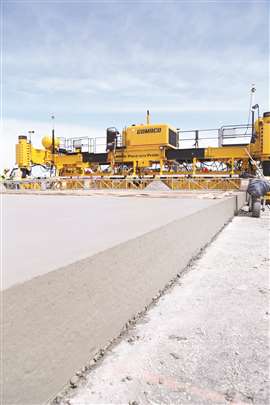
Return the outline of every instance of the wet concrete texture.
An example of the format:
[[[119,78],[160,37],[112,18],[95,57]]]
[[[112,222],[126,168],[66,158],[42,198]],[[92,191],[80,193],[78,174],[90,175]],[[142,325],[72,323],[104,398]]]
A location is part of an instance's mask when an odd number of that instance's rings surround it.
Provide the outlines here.
[[[2,292],[3,311],[4,367],[4,385],[3,394],[4,404],[41,404],[56,394],[77,370],[101,348],[118,335],[126,322],[144,308],[159,291],[164,288],[165,284],[184,269],[192,257],[201,250],[235,213],[235,197],[218,200],[156,200],[127,201],[119,199],[108,202],[101,199],[71,197],[67,207],[65,199],[70,197],[49,197],[47,202],[31,195],[33,201],[21,203],[22,196],[17,197],[17,205],[12,203],[5,223],[15,230],[14,219],[9,219],[12,212],[17,218],[17,243],[21,241],[20,236],[25,232],[23,241],[24,253],[14,250],[13,262],[17,262],[17,271],[28,266],[31,276],[37,276],[26,282],[12,286]],[[100,220],[92,208],[93,203],[101,209],[103,203],[105,219]],[[82,249],[73,256],[73,263],[65,265],[66,254],[70,262],[73,244]],[[106,244],[91,247],[97,233],[100,243],[104,234]],[[49,272],[50,264],[57,262],[60,268]],[[42,220],[40,210],[43,205],[47,209]],[[119,222],[116,218],[118,212],[125,216]],[[24,215],[29,208],[28,222]],[[54,214],[53,224],[47,222]],[[134,215],[139,213],[144,215],[143,219]],[[42,270],[35,270],[35,266],[41,266]],[[92,220],[87,217],[88,209]],[[48,238],[48,229],[52,230]],[[77,218],[82,218],[77,225]]]
[[[2,228],[3,238],[3,284],[4,288],[29,280],[36,276],[46,273],[90,256],[164,225],[172,221],[186,216],[214,204],[214,200],[190,199],[164,199],[160,198],[150,199],[136,197],[128,198],[118,198],[105,196],[87,197],[68,196],[16,195],[3,195],[3,224]]]

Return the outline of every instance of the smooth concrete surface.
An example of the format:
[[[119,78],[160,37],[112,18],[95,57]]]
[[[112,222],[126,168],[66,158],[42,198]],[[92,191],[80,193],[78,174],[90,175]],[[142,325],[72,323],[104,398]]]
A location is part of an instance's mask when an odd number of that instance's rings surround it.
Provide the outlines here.
[[[199,210],[214,204],[214,200],[192,199],[174,199],[127,197],[120,198],[104,196],[78,197],[74,196],[10,195],[3,195],[3,223],[2,227],[3,241],[3,287],[6,288],[59,268],[102,251],[166,224],[174,220],[191,214]]]
[[[3,363],[4,367],[3,394],[3,404],[41,404],[56,394],[76,371],[110,340],[117,336],[126,322],[145,307],[165,284],[183,270],[191,258],[199,252],[234,214],[236,199],[232,197],[219,200],[188,201],[163,199],[159,200],[126,201],[119,199],[104,201],[100,199],[70,197],[68,207],[64,197],[47,197],[46,204],[36,196],[23,202],[22,196],[15,197],[20,204],[12,204],[8,212],[17,217],[17,232],[25,237],[21,241],[26,250],[21,251],[15,243],[13,250],[18,271],[29,263],[29,272],[33,275],[44,274],[2,291],[3,315]],[[103,235],[107,243],[110,232],[112,236],[108,245],[113,244],[114,233],[118,239],[118,245],[108,248],[103,244],[103,251],[93,255],[94,250],[89,251],[88,257],[53,271],[37,270],[33,272],[34,266],[42,266],[42,261],[51,255],[59,264],[72,247],[84,246],[83,255],[95,240],[94,236],[99,235],[100,243]],[[93,200],[96,206],[107,206],[102,212],[108,220],[96,217],[98,210],[93,213]],[[132,234],[133,239],[126,240],[120,232],[121,226]],[[119,225],[119,216],[112,214],[118,210],[125,215],[125,222]],[[27,212],[28,204],[33,204],[28,220],[21,214]],[[156,221],[162,214],[166,218],[160,221],[157,229]],[[76,224],[75,220],[81,216],[85,219]],[[93,221],[91,231],[91,221],[87,218],[88,212]],[[47,222],[52,217],[56,225]],[[124,208],[126,204],[131,204],[132,208]],[[21,238],[14,235],[18,244]],[[138,212],[145,216],[142,221]],[[59,234],[59,223],[63,225]],[[93,237],[88,243],[89,234]],[[39,209],[48,207],[44,212]],[[12,228],[16,228],[11,219]],[[19,224],[25,224],[21,230]],[[57,222],[57,214],[61,219]]]
[[[269,269],[270,259],[269,244],[270,218],[268,209],[260,219],[248,217],[236,217],[217,237],[206,249],[203,254],[173,288],[160,298],[159,302],[148,311],[118,344],[107,353],[96,367],[77,381],[78,389],[70,389],[58,403],[67,404],[68,398],[71,405],[108,404],[196,404],[200,405],[235,404],[268,405],[270,392],[269,377]]]

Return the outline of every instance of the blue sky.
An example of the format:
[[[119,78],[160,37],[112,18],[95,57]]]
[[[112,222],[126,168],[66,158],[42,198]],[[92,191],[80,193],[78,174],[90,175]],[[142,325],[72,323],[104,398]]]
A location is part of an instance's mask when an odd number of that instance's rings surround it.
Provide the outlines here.
[[[253,82],[257,85],[256,100],[264,110],[268,110],[269,74],[269,4],[265,1],[218,1],[212,2],[190,1],[99,1],[3,1],[3,107],[4,129],[2,136],[12,155],[11,144],[19,133],[35,128],[37,139],[46,128],[50,129],[50,114],[55,113],[57,126],[65,130],[64,136],[74,135],[76,128],[84,134],[99,136],[104,135],[106,127],[114,125],[120,129],[125,125],[143,121],[146,109],[150,109],[154,122],[167,122],[184,129],[206,127],[216,127],[222,124],[247,122],[249,101],[249,90]]]

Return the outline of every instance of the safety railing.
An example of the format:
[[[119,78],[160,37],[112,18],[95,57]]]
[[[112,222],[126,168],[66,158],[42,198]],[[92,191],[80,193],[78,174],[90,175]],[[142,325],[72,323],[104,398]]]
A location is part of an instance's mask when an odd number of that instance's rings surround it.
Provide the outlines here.
[[[76,137],[74,138],[58,138],[60,139],[60,143],[59,148],[66,151],[68,153],[72,153],[79,149],[83,152],[96,153],[102,152],[105,151],[106,146],[105,139],[104,137],[97,137],[93,138],[87,137]]]
[[[252,126],[250,125],[226,125],[219,128],[202,129],[182,130],[178,130],[178,148],[190,148],[195,147],[195,148],[211,146],[224,146],[232,144],[248,144],[251,138]],[[79,148],[82,152],[97,153],[105,152],[106,146],[106,141],[104,137],[96,137],[92,138],[88,137],[77,137],[73,138],[60,138],[60,149],[66,150],[69,153],[75,152]],[[118,145],[119,147],[122,143],[122,139],[119,134]]]
[[[195,148],[211,146],[226,146],[232,144],[247,144],[250,142],[252,129],[251,125],[227,125],[219,128],[202,129],[198,130],[195,129],[191,130],[183,130],[178,131],[179,141],[179,148],[190,148],[195,147]]]
[[[237,143],[246,144],[250,143],[252,132],[252,126],[250,125],[225,125],[227,126],[222,126],[219,131],[219,146],[224,146],[232,144],[230,143],[235,143],[237,140]]]

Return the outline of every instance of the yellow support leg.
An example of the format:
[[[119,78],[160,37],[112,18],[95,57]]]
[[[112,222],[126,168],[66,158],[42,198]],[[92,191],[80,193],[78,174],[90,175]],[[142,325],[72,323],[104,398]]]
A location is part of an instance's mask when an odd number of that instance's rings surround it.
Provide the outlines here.
[[[160,160],[160,175],[164,174],[163,173],[163,160]]]
[[[132,176],[135,177],[136,175],[136,161],[133,161],[133,172]]]
[[[234,175],[234,158],[232,158],[231,161],[231,170],[230,174],[233,175]]]
[[[194,176],[196,173],[196,167],[197,159],[195,158],[193,158],[192,168],[192,172]]]

